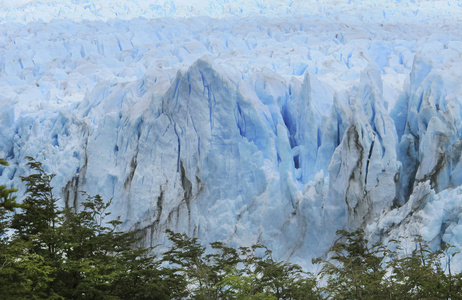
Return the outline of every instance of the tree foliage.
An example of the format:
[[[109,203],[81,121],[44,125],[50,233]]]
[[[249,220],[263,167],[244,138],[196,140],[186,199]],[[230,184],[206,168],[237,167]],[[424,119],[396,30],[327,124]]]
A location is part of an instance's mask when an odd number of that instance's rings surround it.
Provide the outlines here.
[[[14,209],[21,206],[16,202],[16,196],[12,195],[18,190],[14,188],[8,188],[4,185],[0,185],[0,237],[3,241],[6,229],[10,227],[8,214],[14,211]],[[0,158],[0,165],[5,167],[9,164],[4,160]]]
[[[14,230],[9,238],[5,238],[2,245],[2,265],[0,269],[0,298],[5,299],[154,299],[173,299],[169,285],[173,283],[161,272],[160,263],[151,253],[152,249],[139,247],[140,235],[136,232],[121,232],[116,230],[119,220],[110,218],[110,214],[107,210],[111,202],[105,203],[99,195],[93,196],[86,195],[86,200],[82,202],[80,207],[59,209],[51,184],[54,175],[46,173],[41,164],[29,157],[27,165],[35,172],[21,180],[26,183],[26,196],[20,206],[12,203],[21,209],[13,216],[7,216],[9,229]],[[12,199],[8,194],[6,199]]]
[[[202,246],[196,238],[191,238],[185,235],[167,230],[169,238],[173,245],[164,253],[163,260],[171,264],[173,270],[179,275],[184,276],[187,282],[187,295],[193,299],[318,299],[313,291],[315,284],[315,280],[307,274],[297,265],[273,260],[271,251],[261,245],[257,245],[236,249],[224,246],[221,242],[210,243],[210,252],[206,252],[206,247]]]
[[[157,257],[153,248],[143,247],[140,233],[117,231],[121,220],[112,217],[108,210],[112,200],[104,201],[100,195],[93,196],[83,193],[83,200],[78,207],[60,208],[50,183],[55,175],[46,173],[40,162],[28,157],[28,165],[33,173],[20,179],[26,184],[26,194],[21,204],[16,203],[15,189],[0,185],[0,299],[202,299],[237,299],[241,300],[276,299],[462,299],[462,275],[451,273],[451,261],[455,255],[450,246],[443,246],[441,251],[433,251],[420,236],[415,237],[416,248],[410,255],[401,255],[399,241],[394,241],[397,251],[393,251],[379,243],[370,245],[361,230],[353,232],[338,231],[339,238],[329,251],[325,259],[317,259],[312,262],[322,265],[318,277],[303,271],[299,265],[274,260],[271,251],[262,245],[234,248],[225,246],[222,242],[215,242],[206,247],[196,238],[166,230],[170,246]],[[5,168],[8,164],[0,158],[0,165]]]
[[[319,276],[327,278],[327,284],[320,289],[327,299],[457,299],[462,299],[461,286],[461,274],[452,275],[450,271],[450,262],[446,271],[442,266],[443,256],[450,258],[457,254],[441,251],[432,251],[426,242],[419,236],[415,237],[416,248],[411,255],[402,255],[385,247],[380,243],[370,246],[362,230],[351,232],[339,230],[339,239],[331,248],[328,256],[330,260],[324,261],[318,258],[312,262],[323,265]],[[401,250],[398,240],[391,241],[397,244],[396,249]]]
[[[386,248],[379,244],[374,245],[369,249],[368,242],[364,237],[364,233],[360,230],[352,233],[345,231],[338,231],[341,237],[340,241],[334,244],[330,250],[330,259],[331,261],[324,263],[321,273],[321,277],[328,276],[327,285],[324,290],[334,295],[333,299],[379,299],[386,288],[385,284],[382,280],[386,272],[382,262],[389,252]],[[320,262],[319,260],[314,262]]]

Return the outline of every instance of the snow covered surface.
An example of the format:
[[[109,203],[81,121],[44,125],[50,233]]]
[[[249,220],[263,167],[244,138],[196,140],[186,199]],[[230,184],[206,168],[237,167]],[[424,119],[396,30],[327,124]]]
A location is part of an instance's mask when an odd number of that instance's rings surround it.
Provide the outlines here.
[[[274,16],[301,14],[313,17],[327,17],[333,19],[342,19],[349,22],[353,21],[396,22],[404,23],[411,22],[432,22],[436,19],[452,22],[461,18],[461,4],[456,0],[322,0],[219,0],[215,1],[197,0],[59,0],[0,0],[0,21],[5,22],[18,22],[25,23],[41,20],[47,22],[53,19],[68,19],[76,21],[87,20],[94,20],[105,21],[116,18],[123,19],[130,19],[141,17],[149,19],[161,17],[172,17],[177,18],[203,16],[218,18],[229,16],[245,17],[259,15]]]
[[[268,245],[279,258],[288,258],[309,268],[310,258],[322,255],[335,240],[335,230],[365,228],[371,240],[387,239],[420,234],[436,248],[447,242],[462,250],[462,110],[462,8],[458,1],[126,1],[17,1],[0,0],[0,156],[10,161],[10,168],[0,167],[0,183],[12,184],[24,191],[18,176],[27,174],[24,156],[32,156],[43,162],[47,170],[57,174],[53,182],[65,205],[77,204],[80,190],[114,199],[111,209],[124,220],[124,228],[143,228],[147,243],[162,244],[166,227],[198,236],[205,242],[221,240],[233,245],[259,242]],[[452,266],[462,270],[462,258]]]

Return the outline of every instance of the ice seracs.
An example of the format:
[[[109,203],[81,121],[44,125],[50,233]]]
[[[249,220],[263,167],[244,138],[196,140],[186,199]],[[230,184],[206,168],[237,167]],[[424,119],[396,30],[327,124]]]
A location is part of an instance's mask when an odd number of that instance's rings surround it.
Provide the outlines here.
[[[338,207],[346,204],[347,210],[341,217],[348,217],[343,223],[353,230],[369,222],[375,222],[383,211],[391,207],[396,197],[397,190],[396,186],[400,165],[397,160],[396,151],[397,137],[393,122],[385,108],[382,93],[382,85],[380,77],[380,69],[370,66],[362,72],[357,98],[351,100],[351,111],[349,124],[343,136],[342,141],[335,151],[329,168],[330,182],[329,197],[327,201],[336,201],[332,205]]]
[[[38,21],[25,24],[9,22],[14,16],[0,13],[0,130],[0,155],[10,162],[9,168],[0,167],[0,182],[17,186],[23,192],[19,176],[26,174],[23,157],[30,155],[43,162],[47,171],[56,173],[53,183],[62,199],[61,205],[78,205],[81,190],[113,200],[111,207],[114,216],[121,215],[123,229],[142,229],[146,244],[162,244],[166,228],[200,237],[204,243],[221,240],[232,246],[262,243],[271,248],[277,258],[291,259],[307,267],[311,258],[323,255],[335,239],[335,230],[364,228],[373,241],[420,234],[436,248],[445,242],[460,248],[462,243],[460,186],[462,182],[461,103],[460,24],[454,21],[459,15],[448,13],[456,2],[419,1],[391,10],[379,3],[360,2],[361,14],[346,2],[336,1],[342,9],[325,4],[292,1],[285,13],[275,15],[282,2],[245,2],[233,1],[209,7],[195,6],[147,6],[141,1],[124,10],[119,6],[122,19],[113,19],[98,9],[100,2],[87,2],[89,6],[69,20]],[[191,18],[130,19],[132,15],[155,14],[169,7],[165,14],[179,16],[189,8]],[[22,18],[15,20],[25,23],[31,18],[26,9]],[[224,7],[230,9],[217,18],[212,14]],[[303,10],[306,3],[314,5],[315,10]],[[12,3],[8,12],[20,13]],[[236,7],[245,11],[242,16],[236,16]],[[61,8],[63,16],[68,13],[69,5]]]
[[[397,132],[402,134],[399,147],[399,157],[403,165],[400,180],[402,202],[406,202],[403,206],[386,213],[375,230],[393,238],[401,236],[411,236],[419,234],[426,240],[432,242],[435,247],[445,243],[459,247],[460,228],[459,224],[462,211],[460,204],[460,177],[459,170],[460,166],[461,110],[460,86],[453,81],[462,74],[457,70],[460,63],[457,58],[461,53],[452,51],[451,42],[445,46],[436,44],[442,50],[437,57],[424,52],[416,56],[412,71],[406,84],[405,90],[396,107],[405,108],[405,113],[401,113],[396,108],[393,114],[397,124]],[[461,263],[456,263],[459,269]],[[447,63],[452,60],[455,64]]]

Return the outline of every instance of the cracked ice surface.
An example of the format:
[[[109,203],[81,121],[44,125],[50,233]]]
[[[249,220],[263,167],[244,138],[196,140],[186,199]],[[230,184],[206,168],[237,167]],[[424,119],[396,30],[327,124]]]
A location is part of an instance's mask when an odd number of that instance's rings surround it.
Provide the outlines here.
[[[158,1],[158,7],[143,1],[128,2],[112,0],[110,7],[99,1],[3,1],[4,7],[0,12],[0,157],[5,157],[12,165],[7,168],[0,167],[0,182],[14,185],[25,191],[18,178],[26,173],[24,157],[30,155],[43,162],[46,169],[57,174],[53,182],[64,206],[78,204],[80,190],[114,199],[110,210],[123,218],[125,229],[142,228],[148,244],[163,243],[163,230],[168,228],[198,236],[205,242],[221,240],[233,245],[259,242],[268,245],[278,258],[289,258],[307,267],[311,258],[322,255],[332,243],[337,229],[365,228],[372,239],[387,239],[404,235],[420,234],[436,248],[443,242],[462,248],[461,205],[462,163],[461,86],[462,74],[461,9],[456,1],[417,1],[410,3],[390,1],[367,1],[349,4],[345,1],[322,2],[306,1],[227,1],[208,6],[202,1]]]

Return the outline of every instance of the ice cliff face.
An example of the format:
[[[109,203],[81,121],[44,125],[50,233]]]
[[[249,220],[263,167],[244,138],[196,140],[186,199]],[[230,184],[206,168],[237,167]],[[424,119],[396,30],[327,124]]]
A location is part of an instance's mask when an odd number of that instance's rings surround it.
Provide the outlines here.
[[[416,56],[411,74],[406,83],[405,92],[401,95],[396,107],[392,113],[400,140],[398,153],[403,166],[400,179],[399,199],[403,206],[386,213],[379,222],[378,229],[390,237],[396,238],[400,235],[409,235],[418,231],[426,240],[431,241],[436,245],[447,243],[455,246],[460,250],[462,234],[462,209],[460,197],[460,176],[459,172],[461,152],[461,87],[454,82],[455,78],[461,78],[460,68],[454,69],[450,61],[454,59],[459,60],[459,56],[452,49],[461,43],[448,43],[444,48],[437,49],[439,45],[432,45],[431,51],[440,50],[439,56]],[[460,261],[456,265],[461,268]]]
[[[341,142],[334,152],[329,169],[330,179],[328,200],[339,201],[332,205],[339,207],[346,206],[347,216],[345,223],[352,229],[356,229],[368,223],[376,222],[381,213],[389,209],[396,200],[397,186],[400,168],[400,164],[397,160],[397,137],[394,123],[384,106],[382,83],[380,77],[380,70],[372,68],[366,68],[362,73],[357,96],[350,105],[352,111],[350,120],[342,120],[349,124],[341,138]]]
[[[218,20],[209,18],[93,21],[74,22],[58,20],[49,23],[3,24],[0,28],[0,77],[0,157],[5,157],[12,165],[7,168],[0,167],[0,183],[13,184],[24,191],[18,176],[27,174],[23,157],[30,155],[43,162],[47,170],[57,174],[53,182],[65,206],[78,205],[82,191],[113,199],[112,212],[122,217],[124,229],[142,229],[147,244],[162,244],[166,228],[200,237],[204,243],[221,240],[232,246],[262,242],[272,249],[278,258],[289,258],[307,267],[311,258],[322,255],[335,240],[335,230],[364,228],[372,240],[409,236],[408,249],[413,234],[420,234],[436,248],[445,242],[462,249],[462,182],[461,63],[460,25],[416,22],[402,26],[384,15],[381,23],[362,24],[343,16],[341,21],[333,17],[227,18]]]

